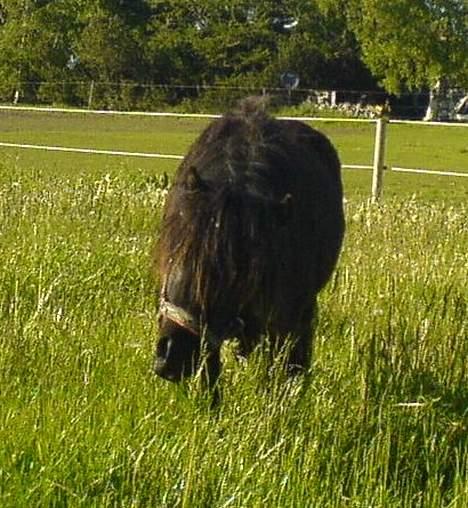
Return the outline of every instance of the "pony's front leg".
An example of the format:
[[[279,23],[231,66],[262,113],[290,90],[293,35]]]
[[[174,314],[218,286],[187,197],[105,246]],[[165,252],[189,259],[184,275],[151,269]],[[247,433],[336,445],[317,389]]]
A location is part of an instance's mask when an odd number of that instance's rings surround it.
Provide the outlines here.
[[[300,319],[298,325],[290,337],[286,352],[286,370],[288,375],[294,376],[294,375],[306,373],[310,367],[312,358],[314,336],[316,321],[316,304],[314,301],[313,304],[303,311]]]
[[[220,392],[218,384],[221,370],[220,351],[216,350],[214,351],[207,351],[203,356],[198,374],[199,382],[199,386],[202,392],[208,392],[211,399],[211,405],[216,406],[220,400]]]

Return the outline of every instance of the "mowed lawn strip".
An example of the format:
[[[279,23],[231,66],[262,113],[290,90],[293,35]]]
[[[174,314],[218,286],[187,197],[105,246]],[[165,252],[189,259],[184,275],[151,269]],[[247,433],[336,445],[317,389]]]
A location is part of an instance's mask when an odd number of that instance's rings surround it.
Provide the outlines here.
[[[79,114],[0,111],[0,141],[70,147],[183,155],[209,120],[204,119],[137,117]],[[468,172],[468,129],[461,127],[441,127],[393,124],[388,127],[387,154],[387,165]],[[54,168],[62,175],[79,176],[83,172],[119,174],[137,169],[150,175],[165,172],[172,174],[177,166],[178,161],[146,159],[129,157],[62,153],[0,147],[4,160],[15,160],[14,164],[19,167],[50,170]],[[404,195],[410,197],[415,194],[428,199],[446,199],[454,202],[467,200],[468,194],[468,179],[461,177],[438,177],[434,175],[392,174],[387,171],[384,178],[384,196]],[[343,163],[371,165],[373,154],[374,124],[327,122],[315,122],[314,126],[328,135],[337,148]],[[370,195],[371,175],[369,170],[348,170],[344,171],[345,190],[348,197],[358,196],[363,198]]]

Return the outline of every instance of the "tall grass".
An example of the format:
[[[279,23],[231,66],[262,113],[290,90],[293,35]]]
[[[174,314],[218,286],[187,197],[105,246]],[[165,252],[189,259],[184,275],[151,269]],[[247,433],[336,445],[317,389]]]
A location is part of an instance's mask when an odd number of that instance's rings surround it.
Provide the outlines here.
[[[11,164],[0,169],[0,507],[64,506],[175,507],[441,507],[468,506],[467,250],[466,205],[392,198],[377,207],[350,197],[346,205],[347,238],[338,269],[320,299],[320,320],[316,336],[314,368],[307,378],[291,382],[282,378],[281,369],[268,378],[260,350],[246,364],[237,363],[229,347],[224,352],[226,366],[222,380],[223,401],[217,411],[210,411],[207,400],[194,389],[169,384],[150,375],[151,359],[156,333],[154,318],[156,284],[149,275],[149,250],[157,230],[164,193],[157,178],[140,171],[68,178],[45,171],[23,170]]]

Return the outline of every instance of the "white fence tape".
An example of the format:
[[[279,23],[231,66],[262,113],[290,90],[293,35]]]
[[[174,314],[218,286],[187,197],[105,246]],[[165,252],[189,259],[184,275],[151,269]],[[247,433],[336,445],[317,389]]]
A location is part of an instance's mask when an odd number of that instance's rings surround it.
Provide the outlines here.
[[[22,106],[16,106],[0,105],[0,110],[11,111],[36,112],[61,113],[86,114],[103,115],[130,116],[162,117],[212,119],[221,118],[222,114],[207,114],[187,113],[165,112],[122,111],[112,110],[97,110],[73,108],[34,107]],[[277,118],[281,120],[294,120],[309,121],[332,122],[374,123],[377,121],[374,119],[353,118],[315,117],[305,116],[301,117],[291,116],[278,116]]]
[[[42,150],[47,151],[66,152],[90,154],[97,154],[121,156],[166,159],[181,160],[185,157],[182,155],[149,153],[139,152],[118,151],[86,148],[79,148],[55,146],[23,144],[0,142],[0,147],[13,148]],[[352,169],[372,169],[372,166],[368,165],[361,165],[343,164],[342,167]]]
[[[119,151],[84,148],[78,148],[55,146],[10,143],[0,142],[0,146],[10,148],[32,149],[49,151],[82,153],[91,154],[97,154],[123,156],[168,159],[173,159],[180,160],[185,157],[181,155],[163,154],[136,152]]]
[[[10,106],[0,105],[0,110],[11,111],[36,112],[57,113],[87,114],[104,115],[133,116],[164,117],[174,117],[205,118],[209,119],[220,118],[222,115],[214,114],[202,114],[182,113],[160,112],[123,111],[109,110],[93,110],[73,108],[62,108],[40,107],[14,106]]]
[[[394,120],[389,120],[389,124],[404,124],[413,125],[436,126],[460,127],[468,127],[468,122],[443,122],[410,120]]]
[[[467,173],[448,171],[444,171],[432,170],[416,168],[412,168],[390,167],[393,172],[416,173],[425,174],[429,174],[443,176],[449,176],[468,177],[468,171]]]

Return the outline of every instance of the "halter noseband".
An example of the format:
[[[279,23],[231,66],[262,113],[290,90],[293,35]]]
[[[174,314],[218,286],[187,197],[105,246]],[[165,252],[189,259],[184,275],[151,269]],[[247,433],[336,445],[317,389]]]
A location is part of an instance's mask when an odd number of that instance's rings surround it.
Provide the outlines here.
[[[238,317],[229,323],[223,333],[219,334],[212,333],[207,327],[202,325],[194,316],[182,308],[170,302],[163,296],[160,301],[158,316],[163,317],[169,320],[187,331],[193,335],[202,337],[206,340],[208,344],[217,349],[219,349],[224,341],[229,337],[233,337],[244,329],[244,323],[242,319]]]
[[[173,304],[164,298],[161,298],[160,300],[158,316],[168,319],[176,324],[181,327],[185,329],[194,335],[200,335],[200,328],[198,320],[194,319],[196,318],[180,307]]]
[[[167,295],[167,290],[168,280],[166,276],[163,282],[159,304],[158,318],[164,317],[195,336],[205,339],[207,343],[216,349],[219,349],[224,341],[228,338],[241,334],[244,329],[244,321],[239,317],[234,318],[226,327],[222,333],[216,334],[209,330],[209,328],[189,312],[181,307],[174,304],[169,301]],[[172,258],[169,263],[172,264]]]

